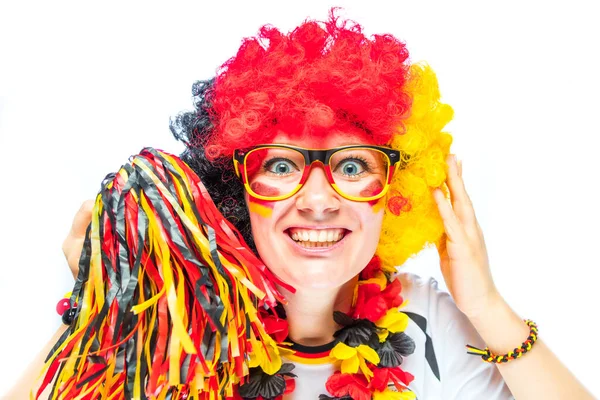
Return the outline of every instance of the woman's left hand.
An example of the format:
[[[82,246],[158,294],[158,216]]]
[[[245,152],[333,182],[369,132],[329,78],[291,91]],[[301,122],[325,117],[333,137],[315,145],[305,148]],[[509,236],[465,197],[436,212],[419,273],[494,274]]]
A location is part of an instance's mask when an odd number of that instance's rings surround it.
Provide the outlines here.
[[[446,285],[458,308],[470,319],[479,318],[500,296],[493,281],[489,265],[487,251],[482,231],[477,221],[472,203],[466,191],[462,177],[462,165],[458,164],[454,155],[450,155],[446,160],[448,165],[446,184],[450,193],[450,202],[445,196],[441,189],[437,188],[431,191],[435,200],[444,223],[445,233],[438,244],[438,252],[440,256],[440,266]]]

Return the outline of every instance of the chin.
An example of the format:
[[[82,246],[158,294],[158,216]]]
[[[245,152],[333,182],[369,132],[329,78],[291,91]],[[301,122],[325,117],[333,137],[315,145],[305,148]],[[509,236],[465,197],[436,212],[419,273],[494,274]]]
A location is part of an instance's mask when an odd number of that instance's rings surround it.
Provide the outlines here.
[[[303,289],[307,290],[312,289],[334,289],[343,285],[352,279],[355,275],[349,274],[339,274],[341,273],[333,274],[331,270],[332,264],[328,263],[321,266],[316,265],[314,260],[309,267],[290,263],[287,267],[292,267],[294,270],[285,270],[275,274],[282,277],[284,281],[297,289]]]

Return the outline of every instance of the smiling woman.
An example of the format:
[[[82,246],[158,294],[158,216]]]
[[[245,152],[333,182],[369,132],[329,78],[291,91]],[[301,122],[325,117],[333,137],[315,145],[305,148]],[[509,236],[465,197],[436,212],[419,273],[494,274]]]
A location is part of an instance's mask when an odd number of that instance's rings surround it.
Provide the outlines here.
[[[492,280],[484,239],[462,179],[462,165],[450,154],[451,136],[442,130],[452,117],[452,108],[441,102],[435,74],[426,64],[409,64],[406,45],[388,33],[367,37],[359,24],[340,19],[333,10],[326,21],[307,21],[286,34],[271,26],[263,26],[256,37],[246,38],[236,55],[223,64],[214,78],[193,85],[195,111],[180,114],[170,123],[173,134],[187,146],[180,158],[147,148],[116,173],[108,176],[95,203],[82,210],[64,247],[73,269],[79,270],[73,295],[59,308],[68,327],[50,353],[38,394],[49,398],[254,399],[487,399],[592,398],[547,348],[532,322],[525,323],[507,304]],[[450,294],[437,290],[437,283],[395,269],[431,243],[438,247],[442,272]],[[12,392],[17,396],[33,382],[33,374]]]
[[[378,206],[379,200],[371,200],[377,196],[364,197],[366,201],[351,200],[345,196],[356,198],[358,194],[370,185],[373,179],[372,175],[363,170],[361,176],[356,175],[350,183],[343,183],[338,169],[332,171],[329,161],[325,166],[318,162],[309,172],[308,167],[299,171],[296,186],[301,186],[295,195],[272,202],[271,213],[267,216],[250,212],[252,235],[261,258],[273,272],[298,290],[312,288],[321,291],[322,296],[327,289],[337,293],[339,287],[348,282],[360,272],[372,257],[378,244],[383,216],[383,207]],[[368,145],[364,138],[333,134],[323,138],[305,138],[297,140],[295,144],[313,148],[325,145],[325,149],[333,149],[333,163],[343,147],[337,147],[342,142],[352,142],[356,145]],[[358,169],[355,158],[347,157],[346,163],[355,162],[345,167],[352,171],[353,165]],[[291,144],[292,140],[277,136],[273,142]],[[249,191],[245,197],[248,205],[255,201],[253,194]],[[328,242],[328,236],[335,236],[337,240],[328,246],[320,244]],[[348,149],[341,152],[352,150],[348,155],[356,157],[361,153],[355,149]],[[386,166],[378,175],[385,178]],[[383,178],[380,187],[387,186],[387,181]],[[294,174],[287,173],[285,179]],[[277,260],[287,260],[283,264]],[[281,185],[274,185],[280,188],[286,187]],[[379,194],[385,193],[380,189]]]

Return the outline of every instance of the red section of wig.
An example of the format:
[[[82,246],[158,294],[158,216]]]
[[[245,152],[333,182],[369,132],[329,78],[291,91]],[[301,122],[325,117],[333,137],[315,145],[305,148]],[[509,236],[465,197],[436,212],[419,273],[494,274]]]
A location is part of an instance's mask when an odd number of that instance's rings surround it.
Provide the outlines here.
[[[345,132],[360,130],[369,134],[377,144],[387,144],[393,134],[398,133],[410,108],[410,96],[402,90],[408,76],[408,52],[404,44],[391,35],[374,35],[371,39],[365,36],[360,25],[350,21],[340,21],[333,9],[326,22],[306,21],[287,35],[272,26],[263,26],[256,37],[246,38],[235,56],[223,64],[217,76],[211,96],[211,116],[215,129],[207,144],[207,155],[211,160],[224,156],[229,157],[235,148],[245,148],[261,143],[269,143],[277,133],[282,132],[293,137],[325,135],[333,130]]]

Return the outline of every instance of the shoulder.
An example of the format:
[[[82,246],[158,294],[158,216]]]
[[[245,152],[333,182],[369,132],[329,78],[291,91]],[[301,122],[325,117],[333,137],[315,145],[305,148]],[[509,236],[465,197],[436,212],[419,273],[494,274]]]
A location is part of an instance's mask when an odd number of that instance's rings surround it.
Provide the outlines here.
[[[449,293],[440,289],[437,280],[431,277],[423,278],[413,273],[400,272],[395,274],[394,278],[400,281],[402,286],[402,296],[407,302],[407,306],[401,311],[410,311],[425,317],[431,324],[440,325],[444,325],[457,318],[465,317],[456,306]]]

